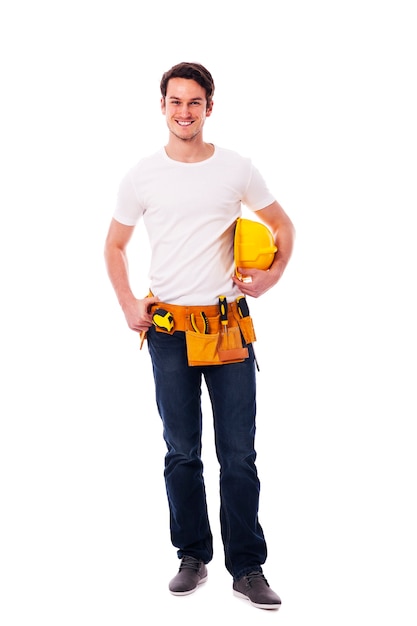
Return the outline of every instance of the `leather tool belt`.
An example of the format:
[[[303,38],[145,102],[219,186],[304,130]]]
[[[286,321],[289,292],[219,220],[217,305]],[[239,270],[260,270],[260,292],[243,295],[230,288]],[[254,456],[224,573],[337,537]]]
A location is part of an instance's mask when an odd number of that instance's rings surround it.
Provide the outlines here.
[[[256,339],[253,323],[246,306],[244,315],[238,301],[228,303],[227,324],[221,323],[219,305],[199,306],[183,306],[160,302],[152,306],[151,311],[157,332],[172,334],[177,331],[185,332],[188,362],[190,366],[219,365],[227,363],[240,362],[246,359],[249,355],[247,345],[257,340]]]

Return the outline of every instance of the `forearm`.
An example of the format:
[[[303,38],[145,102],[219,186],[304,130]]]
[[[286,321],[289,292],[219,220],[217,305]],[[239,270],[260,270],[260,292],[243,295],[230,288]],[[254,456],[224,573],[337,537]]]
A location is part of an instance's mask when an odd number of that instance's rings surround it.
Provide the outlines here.
[[[275,255],[274,260],[269,270],[276,282],[280,279],[292,255],[294,244],[295,234],[295,230],[292,222],[288,219],[285,224],[280,225],[273,234],[277,248],[277,251]]]
[[[135,299],[135,297],[132,291],[129,280],[128,263],[125,251],[115,247],[106,247],[105,252],[105,258],[108,275],[120,305],[124,311]]]

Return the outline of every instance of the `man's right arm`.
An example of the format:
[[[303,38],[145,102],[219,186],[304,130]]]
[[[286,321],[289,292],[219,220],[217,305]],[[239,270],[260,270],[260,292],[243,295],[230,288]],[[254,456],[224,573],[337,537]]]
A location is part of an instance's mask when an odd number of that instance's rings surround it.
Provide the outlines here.
[[[124,314],[129,327],[136,332],[146,331],[152,325],[152,318],[148,311],[150,305],[159,300],[155,297],[140,299],[136,298],[133,293],[129,281],[128,262],[126,249],[134,230],[134,226],[126,226],[112,218],[105,244],[105,260],[108,274],[112,285]]]

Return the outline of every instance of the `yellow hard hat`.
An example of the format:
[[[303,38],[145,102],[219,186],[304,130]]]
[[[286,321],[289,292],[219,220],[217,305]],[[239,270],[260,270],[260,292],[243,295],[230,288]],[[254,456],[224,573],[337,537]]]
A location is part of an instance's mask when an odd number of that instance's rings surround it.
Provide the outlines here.
[[[234,258],[236,267],[247,268],[255,268],[263,270],[268,270],[274,260],[274,256],[277,250],[271,231],[263,224],[259,222],[243,218],[238,218],[236,224],[234,239]]]

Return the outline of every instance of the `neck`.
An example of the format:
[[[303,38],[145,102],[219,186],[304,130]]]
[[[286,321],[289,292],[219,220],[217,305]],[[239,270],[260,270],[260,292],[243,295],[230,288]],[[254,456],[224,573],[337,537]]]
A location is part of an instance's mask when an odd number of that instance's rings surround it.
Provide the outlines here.
[[[165,147],[165,150],[168,157],[174,160],[191,163],[205,160],[211,157],[214,152],[214,145],[202,141],[183,140],[179,139],[172,135],[171,134],[168,143]]]

